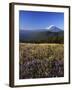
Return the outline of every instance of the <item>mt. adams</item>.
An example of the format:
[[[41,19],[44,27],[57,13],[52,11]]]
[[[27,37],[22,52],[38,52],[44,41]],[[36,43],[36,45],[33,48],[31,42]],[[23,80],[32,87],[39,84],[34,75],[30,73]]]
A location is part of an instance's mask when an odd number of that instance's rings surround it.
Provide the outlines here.
[[[63,31],[63,30],[53,25],[52,25],[47,28],[46,29],[51,32],[59,32]]]

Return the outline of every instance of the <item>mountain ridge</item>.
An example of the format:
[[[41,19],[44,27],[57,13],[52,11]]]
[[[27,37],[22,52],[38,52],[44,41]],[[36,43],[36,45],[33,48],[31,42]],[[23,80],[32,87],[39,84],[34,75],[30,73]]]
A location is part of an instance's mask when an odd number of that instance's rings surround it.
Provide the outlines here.
[[[55,38],[55,42],[60,38],[61,38],[63,42],[64,35],[64,31],[58,28],[60,30],[56,30],[57,31],[53,30],[52,31],[47,29],[46,31],[46,29],[40,30],[20,30],[19,33],[19,38],[20,42],[52,42]],[[55,27],[56,29],[57,29],[57,27]],[[54,28],[53,27],[53,29],[54,29]],[[58,42],[59,42],[59,41],[58,40]]]
[[[21,29],[24,31],[33,31],[31,32],[35,31],[33,32],[40,31],[47,31],[54,32],[58,32],[63,31],[63,30],[53,25],[49,26],[48,28],[44,29],[37,29],[29,30],[25,30]]]

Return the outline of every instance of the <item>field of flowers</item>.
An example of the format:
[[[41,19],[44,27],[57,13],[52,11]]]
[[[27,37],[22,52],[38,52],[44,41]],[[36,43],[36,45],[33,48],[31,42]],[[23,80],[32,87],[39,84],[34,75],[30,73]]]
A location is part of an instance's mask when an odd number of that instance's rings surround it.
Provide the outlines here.
[[[58,77],[63,77],[64,75],[64,45],[62,44],[46,44],[48,43],[40,44],[24,43],[20,43],[19,48],[19,59],[20,57],[19,66],[19,77],[20,79],[39,78],[43,78]]]

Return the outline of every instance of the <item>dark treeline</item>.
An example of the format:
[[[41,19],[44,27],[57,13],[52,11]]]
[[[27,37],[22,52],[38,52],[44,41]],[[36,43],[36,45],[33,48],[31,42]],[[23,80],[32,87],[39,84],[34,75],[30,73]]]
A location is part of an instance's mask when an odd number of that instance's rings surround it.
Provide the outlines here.
[[[64,42],[64,37],[62,36],[60,37],[57,36],[53,37],[48,37],[48,39],[44,40],[46,39],[42,40],[22,40],[21,38],[20,43],[56,43],[63,44]]]

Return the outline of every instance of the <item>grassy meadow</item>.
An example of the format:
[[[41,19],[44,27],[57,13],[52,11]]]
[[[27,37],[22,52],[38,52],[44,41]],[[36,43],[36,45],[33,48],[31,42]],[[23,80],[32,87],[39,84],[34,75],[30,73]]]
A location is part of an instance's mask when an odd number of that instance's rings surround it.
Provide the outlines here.
[[[48,77],[46,78],[55,77],[63,77],[64,75],[64,44],[55,44],[43,43],[39,44],[29,43],[20,43],[19,46],[19,59],[20,57],[19,66],[20,64],[19,77],[20,79],[33,78],[44,78]]]

